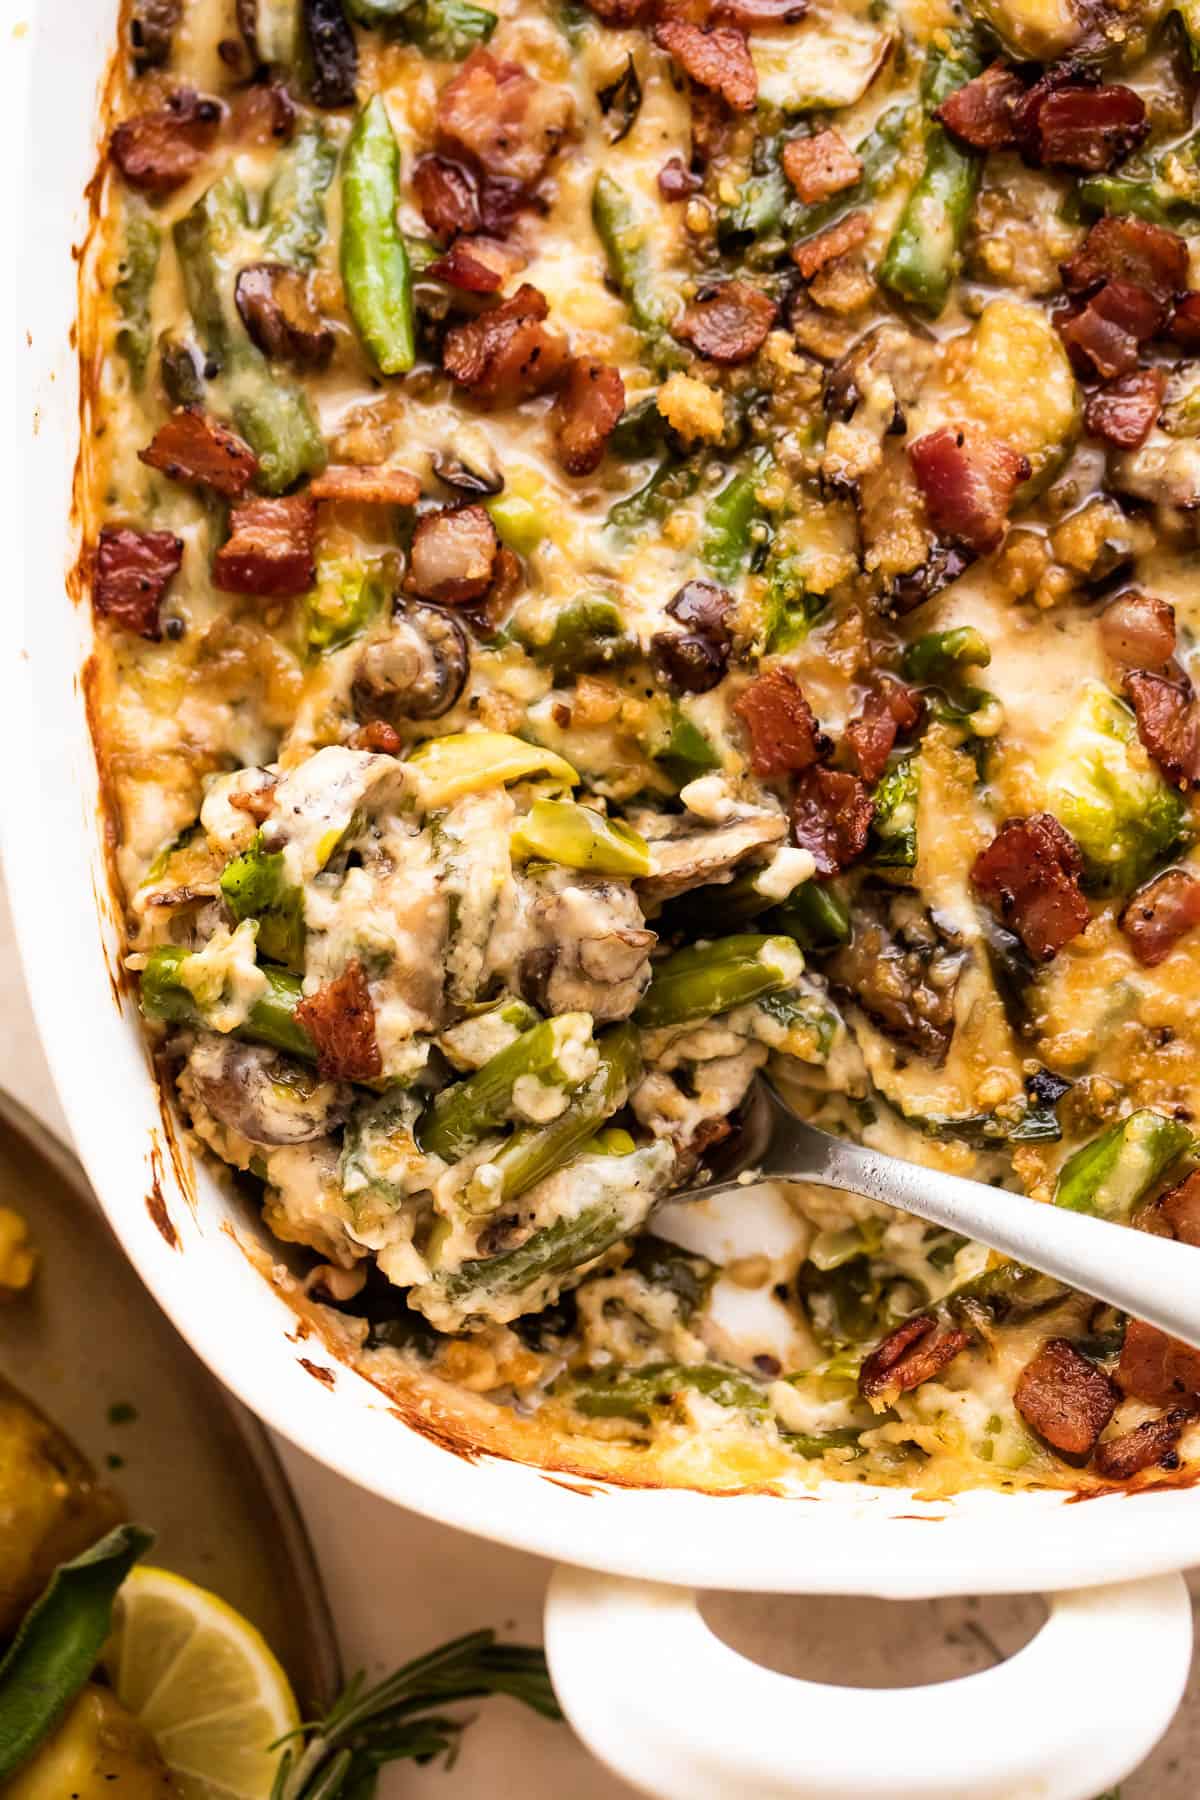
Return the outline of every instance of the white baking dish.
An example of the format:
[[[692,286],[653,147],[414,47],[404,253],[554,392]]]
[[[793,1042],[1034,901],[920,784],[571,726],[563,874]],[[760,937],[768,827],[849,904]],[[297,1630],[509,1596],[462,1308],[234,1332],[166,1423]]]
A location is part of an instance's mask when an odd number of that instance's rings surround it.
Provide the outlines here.
[[[443,1521],[576,1566],[558,1577],[548,1616],[548,1645],[565,1706],[586,1740],[638,1786],[679,1797],[817,1794],[838,1800],[1021,1796],[1089,1800],[1145,1756],[1179,1702],[1190,1653],[1190,1618],[1179,1570],[1200,1558],[1200,1493],[1187,1489],[1073,1504],[1065,1493],[980,1494],[931,1505],[902,1492],[830,1485],[813,1499],[569,1487],[527,1466],[454,1454],[401,1424],[377,1390],[347,1369],[327,1388],[300,1365],[292,1315],[233,1242],[221,1189],[198,1169],[192,1202],[164,1151],[157,1094],[135,1016],[117,1004],[108,971],[118,946],[100,846],[97,784],[79,675],[91,635],[88,608],[68,598],[79,389],[73,342],[77,245],[86,227],[85,187],[94,167],[96,106],[115,31],[116,0],[23,0],[11,0],[0,46],[6,76],[0,130],[9,249],[0,302],[16,309],[3,338],[12,394],[4,408],[3,832],[7,874],[34,1007],[76,1142],[117,1234],[149,1287],[206,1363],[268,1423],[355,1482]],[[951,1686],[863,1696],[768,1675],[721,1648],[697,1619],[692,1596],[653,1584],[908,1597],[951,1593],[1092,1590],[1053,1604],[1049,1627],[1009,1665]],[[178,1247],[163,1234],[163,1206]]]

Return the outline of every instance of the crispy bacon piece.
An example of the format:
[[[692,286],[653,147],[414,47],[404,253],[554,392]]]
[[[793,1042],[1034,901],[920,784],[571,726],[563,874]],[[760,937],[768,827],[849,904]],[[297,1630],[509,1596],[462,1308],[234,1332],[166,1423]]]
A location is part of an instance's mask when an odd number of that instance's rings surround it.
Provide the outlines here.
[[[1104,1478],[1122,1481],[1128,1480],[1150,1467],[1157,1465],[1171,1469],[1178,1467],[1176,1448],[1184,1430],[1196,1415],[1188,1408],[1178,1408],[1158,1418],[1146,1421],[1132,1430],[1097,1445],[1092,1467]]]
[[[865,784],[858,777],[818,765],[804,771],[794,783],[790,808],[792,835],[797,846],[809,851],[814,859],[818,876],[831,877],[852,864],[865,848],[875,808]]]
[[[843,740],[855,760],[862,778],[872,786],[881,777],[897,738],[914,727],[920,721],[924,704],[919,694],[898,680],[884,675],[877,680],[868,694],[859,713],[846,727]]]
[[[570,364],[565,385],[556,408],[555,436],[558,459],[568,474],[579,477],[593,473],[603,458],[608,440],[620,419],[625,407],[625,385],[617,368],[593,358],[576,357]]]
[[[140,461],[177,481],[205,486],[228,499],[241,498],[258,474],[259,462],[249,444],[197,407],[176,408],[147,447],[138,453]]]
[[[570,94],[565,89],[541,81],[513,62],[502,61],[485,48],[477,47],[439,93],[436,114],[437,148],[449,156],[462,155],[488,175],[514,180],[527,190],[538,181],[573,123],[574,109]]]
[[[870,220],[866,211],[855,211],[801,243],[794,245],[790,252],[791,259],[805,281],[809,281],[830,262],[856,248],[865,241],[870,229]]]
[[[985,151],[1012,146],[1016,141],[1016,112],[1026,93],[1025,83],[1001,61],[997,61],[981,74],[952,93],[936,110],[934,116],[955,136],[975,149]]]
[[[109,152],[127,183],[141,191],[158,196],[167,195],[183,185],[196,173],[215,143],[224,110],[219,101],[198,95],[193,89],[180,89],[169,96],[164,106],[135,116],[117,126],[110,139]]]
[[[1028,460],[972,422],[957,427],[943,426],[911,443],[907,452],[934,529],[982,555],[996,548],[1004,534],[1009,509],[1018,486],[1031,474]]]
[[[1021,1373],[1014,1392],[1015,1406],[1027,1423],[1054,1449],[1065,1456],[1081,1458],[1089,1456],[1116,1409],[1120,1395],[1111,1379],[1063,1338],[1050,1338]]]
[[[619,29],[628,29],[644,23],[652,8],[652,0],[587,0],[588,7],[603,24]]]
[[[744,30],[731,25],[719,25],[710,29],[703,28],[678,12],[670,12],[658,20],[653,31],[655,41],[689,77],[701,87],[718,94],[733,111],[750,112],[757,104],[758,80]]]
[[[492,584],[499,545],[492,519],[482,506],[471,504],[424,514],[417,524],[410,551],[408,586],[423,599],[446,605],[458,605],[481,599]]]
[[[370,1080],[382,1074],[382,1061],[376,1035],[375,1013],[365,973],[357,959],[348,964],[342,975],[328,982],[300,1001],[296,1008],[295,1019],[308,1033],[317,1048],[319,1072],[323,1079]]]
[[[746,282],[728,279],[705,291],[686,308],[682,318],[673,329],[675,337],[690,344],[703,358],[727,366],[741,364],[751,359],[762,346],[777,317],[777,306],[766,293]]]
[[[1027,819],[1011,819],[1005,823],[989,845],[977,857],[972,870],[972,882],[1000,918],[1016,932],[1032,956],[1046,962],[1086,928],[1091,914],[1078,882],[1084,866],[1076,843],[1053,816],[1044,812]]]
[[[213,584],[222,590],[267,598],[286,597],[306,592],[315,579],[314,543],[317,505],[308,493],[304,493],[280,499],[254,499],[235,507],[231,515],[229,540],[216,552],[213,567]]]
[[[371,720],[357,729],[349,740],[351,747],[379,754],[399,755],[403,740],[393,726],[382,720]]]
[[[1101,645],[1106,655],[1125,668],[1153,669],[1164,667],[1174,656],[1176,645],[1175,613],[1173,607],[1164,600],[1136,589],[1128,589],[1116,597],[1103,611],[1098,622]]]
[[[421,497],[421,486],[417,477],[403,469],[384,466],[331,465],[311,480],[309,491],[314,499],[371,505],[414,506]]]
[[[1052,315],[1076,373],[1084,380],[1111,380],[1131,371],[1137,366],[1141,338],[1129,330],[1125,322],[1131,315],[1131,309],[1122,304],[1116,290],[1123,288],[1136,302],[1143,291],[1124,284],[1110,283],[1080,309],[1062,309]]]
[[[461,233],[474,233],[480,228],[480,217],[477,183],[473,173],[451,159],[434,154],[420,156],[413,168],[412,183],[416,199],[427,227],[438,238],[448,240]]]
[[[447,252],[430,264],[427,273],[431,276],[463,291],[480,294],[496,293],[503,284],[504,276],[500,269],[477,254],[472,245],[461,237],[456,239]]]
[[[1139,963],[1152,968],[1165,960],[1177,943],[1200,923],[1200,881],[1181,870],[1171,870],[1158,877],[1133,896],[1120,916],[1119,925]]]
[[[1039,93],[1045,84],[1040,81],[1017,110],[1017,130],[1023,153],[1032,163],[1096,174],[1112,168],[1142,142],[1150,130],[1144,102],[1134,90],[1119,84],[1100,86],[1082,85],[1060,86],[1049,92]]]
[[[1168,335],[1175,342],[1191,352],[1200,351],[1200,292],[1191,291],[1184,294],[1176,304]]]
[[[806,770],[828,753],[830,745],[800,687],[786,670],[777,666],[766,670],[744,689],[733,709],[746,726],[750,741],[750,765],[758,776],[778,776]]]
[[[93,596],[94,610],[122,629],[153,641],[160,640],[159,609],[168,584],[182,564],[183,540],[168,531],[143,532],[131,528],[105,527],[100,533],[96,557]]]
[[[812,203],[842,191],[856,182],[862,171],[861,159],[854,153],[837,130],[827,129],[811,136],[793,138],[784,145],[782,156],[784,173],[801,201]]]
[[[968,1334],[959,1328],[939,1329],[936,1319],[929,1315],[919,1315],[904,1321],[883,1339],[862,1363],[859,1378],[859,1393],[865,1400],[892,1399],[901,1392],[909,1391],[941,1373],[970,1342]]]
[[[240,270],[235,285],[235,304],[252,340],[268,358],[289,361],[300,367],[316,369],[326,366],[334,350],[334,333],[313,302],[307,277],[299,270],[280,263],[263,262],[249,265]]]
[[[1140,740],[1147,751],[1170,781],[1185,789],[1200,779],[1200,714],[1190,681],[1185,677],[1179,682],[1148,670],[1132,670],[1125,677],[1125,688],[1135,712]]]
[[[526,282],[514,295],[493,309],[452,328],[444,339],[443,367],[450,376],[488,406],[507,407],[557,384],[565,370],[570,356],[564,337],[544,325],[549,310],[546,300],[539,290]]]
[[[1181,235],[1151,221],[1130,215],[1117,217],[1106,216],[1093,225],[1076,253],[1060,266],[1065,291],[1078,296],[1112,280],[1139,285],[1165,304],[1187,288],[1189,260],[1187,242]]]
[[[1140,1320],[1131,1319],[1128,1324],[1117,1370],[1117,1381],[1124,1393],[1152,1404],[1175,1405],[1200,1399],[1200,1351]]]
[[[267,147],[289,142],[295,132],[296,106],[286,87],[281,82],[257,83],[242,91],[234,102],[232,120],[232,133],[240,144]]]
[[[1166,371],[1161,367],[1134,369],[1112,381],[1089,397],[1085,407],[1085,423],[1088,431],[1121,449],[1135,449],[1143,443],[1157,419],[1166,385]]]
[[[688,168],[679,155],[672,155],[658,172],[657,183],[660,193],[665,200],[672,202],[685,200],[703,188],[703,178]]]
[[[1154,1210],[1166,1223],[1177,1240],[1194,1247],[1200,1247],[1200,1169],[1190,1174],[1160,1197]]]

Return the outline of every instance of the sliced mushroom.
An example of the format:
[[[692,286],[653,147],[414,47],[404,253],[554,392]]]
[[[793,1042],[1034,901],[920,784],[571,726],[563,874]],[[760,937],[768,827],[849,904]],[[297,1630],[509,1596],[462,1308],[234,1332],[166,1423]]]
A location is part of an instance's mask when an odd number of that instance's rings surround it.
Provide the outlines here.
[[[438,480],[458,495],[474,498],[495,496],[504,489],[504,477],[489,461],[479,456],[472,462],[467,456],[438,450],[433,456],[433,469]]]
[[[650,813],[631,816],[628,822],[649,841],[654,863],[653,873],[637,881],[637,890],[644,907],[654,908],[691,889],[723,879],[744,857],[787,838],[787,820],[781,815],[762,812],[736,818],[717,826],[701,826],[689,818]]]
[[[862,890],[856,911],[853,940],[830,957],[825,969],[834,988],[848,995],[880,1032],[895,1043],[922,1054],[938,1066],[945,1060],[955,1028],[955,996],[966,958],[961,937],[937,915],[924,909],[912,895]]]
[[[313,304],[305,274],[280,263],[260,262],[241,269],[235,287],[236,307],[252,340],[267,357],[311,369],[323,367],[330,359],[334,346],[334,333]]]
[[[403,721],[434,719],[445,715],[461,696],[470,670],[470,651],[467,636],[457,618],[444,608],[420,601],[407,601],[396,610],[386,636],[366,645],[353,682],[352,698],[357,716],[365,720],[380,720],[394,726]]]
[[[192,1094],[218,1122],[254,1144],[271,1147],[307,1143],[324,1137],[345,1121],[353,1103],[353,1091],[342,1082],[322,1081],[315,1072],[276,1051],[209,1033],[199,1034],[188,1055],[183,1081]]]
[[[518,976],[523,996],[549,1014],[589,1011],[598,1023],[626,1018],[631,1014],[650,979],[649,955],[657,935],[646,927],[636,898],[628,882],[562,870],[528,880],[533,899],[532,920],[540,941],[522,957]]]

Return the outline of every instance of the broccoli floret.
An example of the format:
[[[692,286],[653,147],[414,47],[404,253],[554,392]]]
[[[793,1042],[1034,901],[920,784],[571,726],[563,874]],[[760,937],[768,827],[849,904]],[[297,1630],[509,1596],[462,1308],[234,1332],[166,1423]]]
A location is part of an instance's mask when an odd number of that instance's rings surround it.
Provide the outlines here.
[[[1074,711],[1068,715],[1039,768],[1042,803],[1074,837],[1083,855],[1087,885],[1100,894],[1130,891],[1182,839],[1187,815],[1183,798],[1163,780],[1139,744],[1133,713],[1102,684],[1088,683]]]

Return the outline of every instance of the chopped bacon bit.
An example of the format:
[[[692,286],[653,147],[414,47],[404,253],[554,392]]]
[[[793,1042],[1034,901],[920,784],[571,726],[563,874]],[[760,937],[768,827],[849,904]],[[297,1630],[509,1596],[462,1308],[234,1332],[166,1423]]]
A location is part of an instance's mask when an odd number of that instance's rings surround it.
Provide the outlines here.
[[[1123,85],[1089,86],[1061,86],[1034,99],[1043,84],[1039,82],[1018,110],[1018,133],[1024,154],[1033,163],[1093,173],[1109,170],[1142,142],[1150,130],[1144,102],[1135,91]]]
[[[842,191],[856,183],[862,172],[862,163],[837,130],[828,129],[811,136],[793,138],[784,145],[782,156],[784,173],[801,201],[810,204]]]
[[[1106,655],[1125,668],[1155,669],[1165,666],[1174,655],[1176,646],[1175,612],[1172,606],[1163,600],[1135,589],[1128,589],[1113,600],[1105,609],[1099,619],[1100,643]]]
[[[139,460],[174,480],[206,486],[229,500],[242,497],[258,474],[259,462],[249,444],[197,407],[176,408],[157,432],[150,445],[139,452]]]
[[[911,443],[907,452],[934,529],[984,555],[996,548],[1004,534],[1009,509],[1018,486],[1031,474],[1029,460],[971,422],[957,427],[943,426]]]
[[[774,301],[760,289],[740,280],[727,280],[704,292],[688,306],[673,332],[677,338],[692,345],[703,358],[728,366],[745,363],[758,352],[775,322],[778,311]]]
[[[859,246],[869,234],[870,220],[866,211],[855,211],[801,243],[795,244],[790,251],[791,258],[804,280],[809,281],[829,263]]]
[[[1155,1205],[1154,1212],[1166,1222],[1172,1235],[1179,1241],[1194,1247],[1200,1247],[1200,1170],[1196,1170],[1162,1195]]]
[[[1077,252],[1060,267],[1065,289],[1073,295],[1083,294],[1104,282],[1114,280],[1142,287],[1164,303],[1184,291],[1187,285],[1189,258],[1186,240],[1176,232],[1135,215],[1105,217],[1092,226]]]
[[[885,676],[878,679],[867,696],[860,712],[846,727],[844,741],[857,764],[859,772],[868,785],[877,782],[883,773],[897,738],[914,727],[921,718],[924,704],[920,695],[897,680]]]
[[[1127,1433],[1099,1444],[1092,1464],[1097,1473],[1110,1480],[1128,1480],[1150,1467],[1157,1465],[1172,1469],[1178,1467],[1176,1448],[1184,1430],[1196,1415],[1188,1408],[1178,1408],[1158,1418],[1148,1420]]]
[[[1148,670],[1133,670],[1126,675],[1125,688],[1135,711],[1140,741],[1170,781],[1182,788],[1188,788],[1200,779],[1200,715],[1190,681],[1185,677],[1179,683]]]
[[[1120,916],[1119,925],[1139,963],[1147,967],[1156,966],[1164,960],[1182,938],[1200,924],[1200,881],[1179,869],[1162,874],[1133,896]]]
[[[652,9],[652,0],[587,0],[588,7],[602,23],[613,28],[628,29],[644,23],[647,15]]]
[[[1111,1378],[1063,1338],[1050,1338],[1021,1373],[1014,1392],[1015,1406],[1027,1423],[1054,1449],[1067,1457],[1089,1457],[1116,1408],[1120,1397]]]
[[[1032,956],[1046,962],[1087,927],[1090,913],[1079,884],[1083,864],[1076,842],[1051,814],[1041,813],[1027,819],[1007,820],[990,844],[977,857],[972,870],[972,882],[1004,922],[1015,930]]]
[[[452,328],[446,335],[442,365],[448,374],[486,404],[507,408],[558,383],[570,357],[564,337],[543,325],[548,313],[546,298],[527,282],[511,297],[493,309]]]
[[[510,179],[529,189],[538,181],[573,123],[574,104],[567,90],[541,81],[517,64],[499,59],[484,47],[477,47],[438,95],[436,116],[438,149],[451,155],[464,155],[488,175]]]
[[[858,777],[817,765],[801,774],[794,785],[790,808],[792,835],[797,846],[812,853],[818,876],[828,878],[851,865],[864,851],[876,808],[864,783]]]
[[[555,436],[558,459],[568,474],[579,477],[593,473],[603,458],[608,440],[624,412],[625,390],[621,374],[610,365],[593,358],[577,357],[570,364],[565,385],[556,409]]]
[[[193,89],[181,89],[169,96],[165,106],[136,116],[117,126],[110,139],[109,152],[127,182],[138,190],[157,196],[167,195],[186,183],[195,174],[214,145],[224,112],[220,101],[198,95]]]
[[[461,233],[473,233],[479,229],[480,219],[477,183],[473,173],[450,159],[433,154],[420,156],[413,168],[412,182],[417,202],[427,227],[436,237],[449,240]]]
[[[255,499],[235,507],[231,515],[229,540],[216,552],[213,567],[213,583],[222,590],[267,598],[286,597],[305,592],[315,581],[314,545],[316,521],[316,502],[306,493],[279,499]]]
[[[718,93],[693,85],[690,94],[690,129],[691,163],[694,168],[708,169],[714,161],[728,150],[733,131],[733,118],[724,100]]]
[[[669,13],[654,24],[654,40],[698,85],[719,95],[733,111],[751,112],[757,103],[758,79],[744,31],[734,26],[721,26],[705,29],[677,13]]]
[[[159,609],[167,587],[183,561],[183,540],[168,531],[143,532],[129,528],[105,527],[100,533],[96,559],[93,598],[94,610],[122,629],[156,642],[160,639]]]
[[[286,87],[278,82],[254,84],[238,96],[233,106],[232,133],[239,143],[264,147],[290,142],[296,123],[296,106]]]
[[[830,745],[798,684],[787,671],[777,665],[764,672],[747,686],[734,705],[734,711],[745,724],[750,738],[750,766],[757,776],[777,776],[806,770],[828,753]]]
[[[479,196],[480,222],[484,231],[493,239],[503,239],[512,226],[519,212],[528,202],[528,196],[522,184],[512,179],[485,175],[481,182]]]
[[[268,358],[290,361],[303,368],[320,368],[327,364],[334,350],[334,333],[314,304],[306,275],[285,264],[265,262],[246,266],[239,272],[235,285],[235,304],[251,338]]]
[[[1131,1319],[1128,1324],[1116,1375],[1117,1382],[1126,1394],[1153,1404],[1168,1405],[1200,1399],[1200,1351],[1140,1320]]]
[[[421,485],[417,477],[404,469],[383,466],[331,465],[311,480],[309,492],[316,499],[321,500],[404,507],[413,507],[421,497]]]
[[[667,160],[658,173],[657,180],[659,191],[663,198],[670,202],[682,201],[693,195],[703,187],[703,178],[688,168],[679,155],[674,155]]]
[[[894,1399],[899,1393],[909,1391],[941,1373],[970,1342],[968,1334],[957,1327],[939,1331],[936,1319],[926,1314],[905,1320],[883,1339],[862,1363],[859,1376],[859,1393],[865,1400]]]
[[[1189,351],[1200,351],[1200,292],[1191,291],[1184,294],[1176,305],[1168,334],[1171,339]]]
[[[266,777],[267,785],[258,788],[236,790],[228,795],[228,803],[233,809],[244,812],[258,825],[263,825],[274,809],[276,777]]]
[[[370,1080],[382,1074],[382,1060],[376,1034],[374,1006],[362,964],[355,959],[341,975],[302,999],[295,1009],[295,1021],[309,1034],[317,1048],[319,1072],[323,1079]]]
[[[717,0],[712,13],[716,22],[732,24],[748,32],[758,29],[767,30],[780,26],[799,23],[808,13],[808,0]]]
[[[429,265],[427,273],[432,277],[464,291],[481,294],[495,293],[503,284],[504,277],[501,271],[475,253],[473,248],[464,238],[457,238],[446,253]]]
[[[1054,315],[1054,322],[1071,357],[1072,364],[1084,379],[1111,379],[1131,371],[1137,364],[1139,344],[1158,334],[1166,320],[1166,308],[1152,293],[1136,284],[1113,280],[1106,283],[1079,311],[1065,310]]]
[[[1091,433],[1122,449],[1135,449],[1143,443],[1157,419],[1166,385],[1166,370],[1155,367],[1133,370],[1111,382],[1088,398],[1085,409],[1086,428]]]
[[[492,584],[499,543],[491,518],[482,506],[472,504],[428,513],[419,518],[410,551],[408,586],[423,599],[446,605],[460,605],[482,598]]]
[[[352,735],[349,741],[351,747],[379,754],[399,755],[403,742],[393,726],[382,720],[372,720],[358,728]]]
[[[1016,112],[1026,93],[1025,84],[1001,61],[997,61],[981,74],[952,93],[936,110],[934,116],[956,137],[976,149],[984,151],[1012,146],[1016,141]]]

